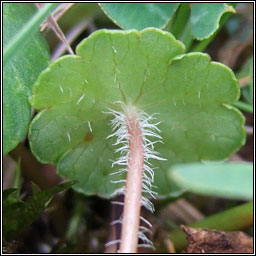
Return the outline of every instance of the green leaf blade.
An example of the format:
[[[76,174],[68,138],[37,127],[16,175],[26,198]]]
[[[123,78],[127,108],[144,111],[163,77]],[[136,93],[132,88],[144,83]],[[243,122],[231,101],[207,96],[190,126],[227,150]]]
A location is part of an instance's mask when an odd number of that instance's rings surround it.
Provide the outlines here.
[[[4,47],[3,59],[3,63],[6,64],[12,59],[18,50],[19,47],[23,47],[34,35],[37,31],[39,29],[40,25],[43,21],[49,14],[58,4],[54,3],[48,3],[34,16],[27,22],[25,26],[20,29],[16,34],[13,34],[13,37],[9,44]],[[5,10],[9,10],[12,8],[9,8],[5,6]],[[12,16],[7,15],[10,17]]]
[[[3,75],[3,135],[4,139],[3,148],[3,153],[6,154],[16,146],[24,137],[27,133],[31,115],[30,106],[27,99],[30,95],[32,85],[38,77],[42,70],[47,67],[49,60],[49,50],[43,37],[38,32],[30,41],[27,45],[19,49],[15,57],[4,66]],[[23,25],[34,13],[36,9],[32,4],[13,4],[5,3],[3,13],[4,15],[3,20],[4,32],[3,36],[4,40],[4,47],[9,43],[13,36],[21,29]]]
[[[168,22],[172,17],[179,5],[179,3],[119,3],[101,3],[100,5],[102,9],[109,18],[115,23],[119,26],[124,29],[136,29],[140,30],[145,28],[150,27],[162,28],[166,26]]]
[[[192,163],[194,164],[181,165],[177,165],[172,167],[169,172],[168,176],[179,186],[192,192],[199,194],[210,196],[217,196],[231,199],[242,200],[249,200],[253,199],[253,168],[251,163],[207,163],[203,164],[199,163]]]
[[[234,8],[224,3],[193,3],[191,11],[191,26],[192,32],[195,38],[199,40],[202,40],[208,38],[218,29],[220,20],[223,14],[227,12],[235,12]]]
[[[111,133],[110,121],[113,116],[107,113],[109,108],[123,112],[122,104],[131,105],[139,111],[144,111],[148,114],[155,114],[156,119],[161,122],[159,126],[164,144],[157,143],[154,149],[169,161],[152,161],[153,166],[159,167],[155,174],[155,183],[158,187],[159,196],[169,196],[183,191],[165,179],[167,171],[171,165],[202,160],[217,160],[226,158],[243,144],[245,139],[244,124],[244,118],[240,112],[229,105],[239,98],[239,88],[238,83],[232,71],[222,64],[211,62],[208,55],[200,53],[184,54],[184,46],[169,33],[153,28],[149,28],[140,32],[135,30],[124,31],[110,30],[97,31],[79,44],[76,50],[78,57],[69,56],[61,58],[51,65],[49,69],[42,73],[33,90],[34,94],[31,99],[32,106],[43,110],[32,122],[30,127],[29,138],[32,151],[40,161],[57,164],[58,173],[65,178],[79,181],[74,188],[78,191],[88,195],[97,194],[103,197],[110,197],[119,185],[110,182],[118,177],[109,175],[118,170],[117,166],[112,167],[111,162],[120,156],[115,150],[113,138],[106,139]],[[48,87],[52,87],[48,102],[46,99]],[[64,96],[59,86],[68,93]],[[68,92],[74,89],[74,97]]]

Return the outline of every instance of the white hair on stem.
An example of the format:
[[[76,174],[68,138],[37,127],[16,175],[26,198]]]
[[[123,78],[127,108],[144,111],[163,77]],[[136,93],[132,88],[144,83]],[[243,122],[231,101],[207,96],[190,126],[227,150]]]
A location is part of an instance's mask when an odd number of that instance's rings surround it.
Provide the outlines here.
[[[116,139],[112,146],[119,146],[114,152],[120,154],[119,158],[112,162],[112,167],[116,166],[116,165],[121,167],[120,169],[110,174],[112,176],[116,175],[120,176],[128,171],[128,162],[130,154],[130,149],[129,145],[130,139],[130,135],[128,131],[130,125],[128,121],[130,114],[136,112],[137,121],[141,132],[143,144],[143,154],[144,160],[142,178],[142,191],[141,206],[143,206],[152,213],[154,212],[154,204],[146,197],[149,196],[154,198],[157,193],[152,189],[157,187],[153,185],[154,179],[154,169],[150,161],[151,159],[163,161],[165,159],[159,156],[159,153],[154,150],[155,144],[158,143],[163,143],[160,135],[160,130],[157,126],[161,123],[156,121],[155,114],[149,115],[143,111],[139,111],[132,106],[127,106],[120,102],[116,102],[121,105],[122,109],[120,112],[112,109],[107,109],[110,111],[104,113],[109,114],[114,116],[110,123],[113,133],[107,137],[107,139],[113,137]],[[154,249],[153,244],[144,233],[151,233],[150,229],[140,224],[138,234],[138,238],[144,243],[137,246],[140,247],[149,247]],[[125,195],[126,190],[124,185],[115,191],[112,195]],[[140,215],[140,221],[142,222],[151,228],[152,224]],[[107,243],[106,247],[114,244],[120,243],[120,239]],[[111,224],[122,224],[122,216],[117,220],[112,222]],[[123,178],[119,180],[111,181],[113,183],[127,183]],[[113,202],[115,204],[123,205],[123,203]]]

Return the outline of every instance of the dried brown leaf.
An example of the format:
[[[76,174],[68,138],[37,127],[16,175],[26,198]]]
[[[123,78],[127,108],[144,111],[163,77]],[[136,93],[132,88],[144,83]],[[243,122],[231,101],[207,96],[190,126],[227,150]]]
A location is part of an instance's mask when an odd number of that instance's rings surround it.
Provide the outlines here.
[[[253,239],[246,234],[242,232],[225,232],[217,230],[212,230],[196,228],[192,228],[181,225],[182,230],[186,233],[187,237],[189,243],[184,253],[253,253]]]

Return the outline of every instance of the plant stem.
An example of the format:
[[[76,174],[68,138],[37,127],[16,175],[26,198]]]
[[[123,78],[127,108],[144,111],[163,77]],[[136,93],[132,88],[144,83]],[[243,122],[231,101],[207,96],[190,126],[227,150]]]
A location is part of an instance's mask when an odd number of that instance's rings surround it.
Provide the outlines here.
[[[189,3],[182,3],[179,7],[177,12],[176,13],[175,19],[171,27],[170,31],[175,37],[175,38],[179,39],[179,37],[185,26],[187,22],[190,18],[190,10]]]
[[[180,34],[178,38],[178,40],[182,41],[184,44],[186,48],[186,51],[187,53],[190,48],[193,42],[193,36],[191,31],[191,27],[190,18],[188,18],[184,28]]]
[[[254,74],[253,69],[254,71],[253,61],[254,61],[252,57],[251,61],[250,72],[250,88],[249,86],[250,90],[250,100],[252,105],[253,105],[253,101],[254,89]]]
[[[72,29],[67,32],[66,35],[67,40],[70,45],[74,42],[83,31],[93,23],[93,18],[97,15],[94,15],[90,17],[85,19],[81,22],[73,27],[72,28]],[[64,43],[62,42],[60,42],[56,47],[53,52],[51,56],[51,61],[55,60],[66,52],[66,47]]]
[[[234,207],[225,211],[218,213],[189,225],[190,227],[201,228],[215,229],[225,231],[235,231],[249,227],[253,224],[253,202],[249,202],[239,206]],[[171,232],[170,233],[171,240],[174,245],[176,250],[179,251],[185,248],[187,242],[185,233],[179,229]]]
[[[70,54],[74,55],[74,53],[64,34],[57,22],[55,18],[51,13],[47,19],[47,21],[49,25],[52,29],[53,31],[60,40],[61,41],[62,41],[69,53]],[[35,3],[36,7],[40,10],[42,8],[43,4],[41,3]]]
[[[127,113],[127,127],[129,135],[129,153],[128,168],[126,180],[125,194],[121,236],[120,253],[137,253],[138,236],[140,219],[140,215],[142,195],[142,180],[144,160],[143,145],[143,140],[141,128],[140,128],[136,113]]]

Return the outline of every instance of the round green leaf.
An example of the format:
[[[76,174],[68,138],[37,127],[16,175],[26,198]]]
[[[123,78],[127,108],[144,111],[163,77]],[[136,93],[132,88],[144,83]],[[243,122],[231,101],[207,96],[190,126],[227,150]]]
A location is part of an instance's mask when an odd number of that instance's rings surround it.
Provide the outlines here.
[[[201,40],[202,40],[211,36],[219,27],[219,23],[221,18],[224,13],[228,12],[232,12],[234,13],[235,11],[233,7],[224,3],[193,3],[191,11],[191,29],[193,34],[196,39]]]
[[[240,112],[228,105],[239,98],[239,88],[238,83],[230,69],[222,64],[211,62],[208,55],[199,53],[180,55],[184,50],[183,44],[175,39],[170,33],[151,28],[139,32],[135,30],[126,31],[108,30],[101,30],[94,33],[78,45],[76,52],[78,56],[65,56],[52,63],[50,67],[42,73],[33,88],[33,95],[30,101],[33,107],[41,111],[31,123],[29,135],[31,150],[41,162],[57,164],[59,175],[79,182],[74,187],[85,194],[98,194],[102,196],[109,197],[118,186],[110,181],[119,177],[109,176],[112,172],[117,171],[118,167],[111,167],[111,161],[119,157],[118,153],[114,153],[113,139],[105,139],[112,133],[109,122],[114,117],[107,113],[109,108],[119,111],[123,111],[119,103],[136,106],[138,111],[142,110],[149,114],[153,114],[161,122],[159,126],[164,144],[158,143],[155,148],[166,161],[152,161],[153,166],[157,167],[155,174],[155,183],[158,187],[159,196],[167,196],[176,191],[178,187],[170,185],[166,175],[169,166],[173,164],[201,160],[212,160],[225,158],[235,151],[244,143],[245,135],[243,126],[244,119]]]
[[[253,167],[251,163],[208,163],[204,164],[196,163],[192,163],[194,164],[176,165],[169,170],[168,175],[171,180],[175,181],[177,185],[192,192],[199,194],[211,196],[216,196],[233,199],[252,200],[253,198]]]
[[[124,29],[138,29],[138,30],[150,27],[162,28],[166,26],[168,22],[172,17],[179,5],[179,3],[101,3],[100,5],[102,9],[109,18],[120,27]]]
[[[6,154],[16,146],[24,137],[27,133],[31,115],[30,106],[28,102],[28,96],[31,95],[31,87],[38,77],[41,71],[46,68],[49,62],[49,55],[48,48],[44,39],[38,32],[24,47],[20,48],[15,56],[4,66],[3,75],[3,153]],[[33,15],[35,13],[36,9],[34,5],[29,3],[3,3],[3,46],[5,47],[13,37]]]

